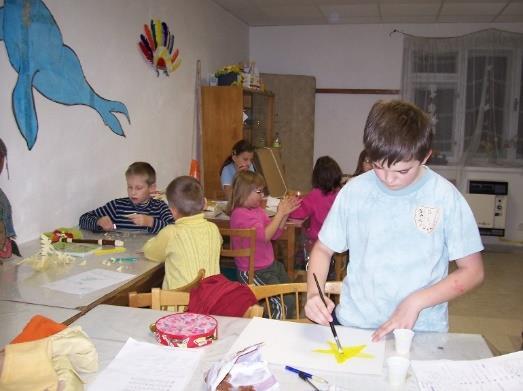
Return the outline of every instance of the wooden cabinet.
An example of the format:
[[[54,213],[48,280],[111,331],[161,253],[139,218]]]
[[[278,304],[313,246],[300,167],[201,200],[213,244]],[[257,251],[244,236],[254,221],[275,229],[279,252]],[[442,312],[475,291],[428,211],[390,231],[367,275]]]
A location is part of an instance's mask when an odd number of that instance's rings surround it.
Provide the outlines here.
[[[224,195],[220,183],[220,170],[223,162],[230,154],[233,146],[238,140],[243,139],[249,140],[256,148],[271,145],[273,140],[272,128],[273,124],[273,115],[274,95],[270,92],[263,92],[247,89],[236,86],[220,86],[218,87],[202,87],[202,150],[203,170],[202,168],[205,196],[209,199],[223,199]],[[244,122],[244,113],[248,116]]]

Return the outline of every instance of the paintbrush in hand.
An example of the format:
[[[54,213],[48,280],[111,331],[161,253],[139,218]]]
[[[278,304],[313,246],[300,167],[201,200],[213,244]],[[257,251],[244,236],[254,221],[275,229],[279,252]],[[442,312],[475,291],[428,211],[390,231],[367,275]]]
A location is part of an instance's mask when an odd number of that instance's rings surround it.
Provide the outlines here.
[[[336,343],[337,344],[338,352],[339,354],[343,354],[343,350],[341,345],[336,331],[334,325],[332,321],[330,321],[329,324]],[[318,291],[319,295],[325,306],[327,308],[327,304],[324,297],[317,278],[314,272],[313,275]]]

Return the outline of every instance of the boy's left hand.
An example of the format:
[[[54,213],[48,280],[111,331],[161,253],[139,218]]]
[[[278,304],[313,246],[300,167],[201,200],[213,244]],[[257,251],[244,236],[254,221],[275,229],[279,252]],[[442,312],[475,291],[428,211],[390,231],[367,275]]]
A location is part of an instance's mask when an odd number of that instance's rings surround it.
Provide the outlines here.
[[[135,224],[135,225],[140,226],[152,227],[154,223],[154,219],[152,216],[141,214],[131,214],[126,216]]]
[[[372,336],[372,341],[376,342],[380,340],[390,332],[391,332],[395,329],[403,328],[412,329],[416,321],[421,310],[418,306],[414,295],[409,296],[398,305],[390,318],[375,331]]]

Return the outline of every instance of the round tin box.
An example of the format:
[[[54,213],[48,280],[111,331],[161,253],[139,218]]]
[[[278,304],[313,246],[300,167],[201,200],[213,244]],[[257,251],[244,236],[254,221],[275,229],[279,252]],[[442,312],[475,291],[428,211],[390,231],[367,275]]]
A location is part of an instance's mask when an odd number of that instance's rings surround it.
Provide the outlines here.
[[[156,339],[160,344],[177,347],[193,348],[207,345],[212,343],[217,337],[217,320],[211,316],[186,312],[184,313],[177,313],[168,315],[161,318],[156,321],[154,334]]]

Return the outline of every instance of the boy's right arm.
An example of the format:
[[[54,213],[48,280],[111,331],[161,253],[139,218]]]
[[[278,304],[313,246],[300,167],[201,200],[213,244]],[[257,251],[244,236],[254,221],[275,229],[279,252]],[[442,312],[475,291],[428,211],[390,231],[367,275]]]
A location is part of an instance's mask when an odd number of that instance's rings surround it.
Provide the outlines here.
[[[331,314],[334,308],[334,303],[328,297],[324,295],[325,300],[327,303],[327,308],[320,298],[313,274],[317,277],[320,287],[324,287],[327,279],[327,276],[333,251],[325,245],[319,240],[317,240],[312,250],[307,273],[307,301],[305,305],[305,313],[308,318],[313,321],[320,324],[326,325],[333,319]]]
[[[166,251],[167,245],[172,235],[169,232],[171,227],[166,227],[160,231],[156,236],[148,240],[145,244],[143,248],[144,254],[147,259],[158,262],[164,262],[166,259]]]
[[[84,213],[79,220],[79,227],[82,229],[89,230],[93,232],[99,232],[108,231],[113,229],[113,222],[110,217],[111,215],[111,206],[114,210],[115,206],[111,204],[115,202],[113,201],[109,202],[109,203],[89,212]]]

